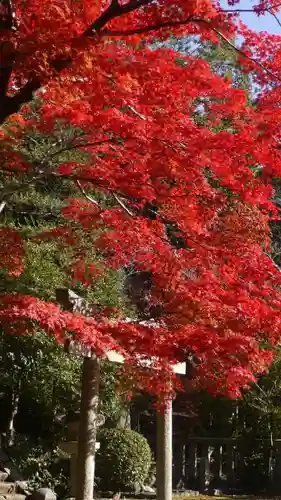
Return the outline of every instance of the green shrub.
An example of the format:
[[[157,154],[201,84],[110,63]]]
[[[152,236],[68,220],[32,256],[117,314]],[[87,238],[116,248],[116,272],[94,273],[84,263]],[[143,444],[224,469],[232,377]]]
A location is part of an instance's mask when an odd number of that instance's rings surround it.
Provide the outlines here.
[[[124,491],[129,489],[133,489],[136,483],[142,484],[146,479],[150,471],[152,458],[150,447],[145,437],[134,431],[127,429],[104,429],[99,433],[100,448],[96,457],[96,473],[98,485],[102,491]]]
[[[69,477],[70,471],[69,460],[66,455],[56,448],[49,447],[42,445],[36,445],[27,438],[23,439],[18,438],[15,446],[9,448],[9,455],[17,467],[18,467],[31,490],[43,487],[48,487],[54,490],[60,498],[65,497],[69,489]]]

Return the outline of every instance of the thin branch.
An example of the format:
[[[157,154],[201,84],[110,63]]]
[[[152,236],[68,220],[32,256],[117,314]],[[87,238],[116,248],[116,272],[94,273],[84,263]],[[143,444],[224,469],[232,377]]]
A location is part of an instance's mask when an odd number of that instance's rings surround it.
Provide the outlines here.
[[[77,148],[81,148],[91,146],[97,146],[112,142],[116,142],[116,140],[112,139],[105,139],[107,140],[92,142],[84,143],[74,143],[63,148],[51,154],[49,157],[50,158],[55,156],[66,151],[69,151],[74,150]]]
[[[137,116],[141,119],[144,120],[146,120],[146,117],[145,116],[141,114],[130,105],[127,105],[128,108]]]
[[[248,55],[242,50],[234,45],[225,35],[215,28],[210,25],[208,21],[201,19],[194,18],[191,16],[186,19],[181,21],[167,22],[159,23],[155,25],[136,29],[123,31],[107,30],[106,29],[101,31],[100,35],[109,36],[131,36],[137,34],[142,34],[147,33],[151,31],[156,31],[162,28],[167,28],[171,27],[184,25],[190,22],[199,23],[203,23],[209,26],[210,29],[214,32],[226,43],[234,50],[238,53],[258,66],[266,73],[275,79],[281,82],[281,78],[279,77],[256,59]]]
[[[254,382],[254,384],[263,395],[267,398],[267,395],[265,391],[260,386],[257,382]]]
[[[256,10],[252,9],[241,9],[237,8],[239,9],[222,9],[222,12],[225,13],[251,13],[256,14],[257,12]],[[276,8],[281,6],[281,2],[277,2],[279,3],[273,4],[269,7],[261,11],[262,12],[267,12],[268,10]]]
[[[234,50],[238,53],[258,66],[266,73],[272,77],[280,82],[281,82],[281,78],[277,76],[277,75],[267,68],[264,65],[254,58],[248,55],[242,50],[234,45],[229,39],[218,30],[217,29],[210,26],[210,29],[214,32],[228,45]],[[206,22],[202,20],[197,22]]]
[[[130,211],[122,201],[117,194],[113,192],[112,194],[114,198],[117,202],[124,210],[129,216],[134,217],[134,213]]]
[[[276,21],[281,28],[281,23],[279,19],[275,13],[270,9],[272,8],[268,9],[267,10],[267,11]]]
[[[256,15],[258,13],[253,9],[223,9],[222,12],[225,13],[252,13]],[[273,8],[281,6],[281,3],[279,3],[275,5],[272,5],[262,11],[263,14],[268,13],[273,16],[276,21],[281,28],[281,23],[277,16],[272,10]]]
[[[275,4],[272,4],[269,8],[271,9],[281,6],[281,2],[279,2]]]
[[[86,193],[79,180],[76,180],[75,182],[81,192],[86,199],[88,201],[100,208],[100,207],[97,201],[91,197]],[[112,192],[112,194],[114,198],[117,202],[129,216],[133,217],[134,215],[126,206],[116,193]]]
[[[94,204],[98,207],[99,207],[99,205],[97,201],[95,199],[91,197],[86,193],[79,180],[74,181],[83,195],[87,200],[88,201]]]
[[[136,30],[120,31],[102,30],[105,25],[110,21],[115,18],[131,12],[143,6],[150,4],[153,0],[131,0],[123,6],[116,0],[112,0],[108,8],[97,18],[95,22],[86,29],[78,39],[86,37],[93,37],[95,34],[109,36],[124,36],[144,33],[174,26],[180,26],[192,21],[198,22],[198,20],[190,18],[172,23],[168,22],[149,27],[140,28]],[[18,112],[21,106],[32,99],[34,92],[41,87],[41,80],[35,77],[30,81],[13,97],[6,96],[1,100],[0,107],[0,123],[2,123],[13,113]],[[64,61],[58,61],[54,60],[52,64],[57,67],[59,73],[64,67]],[[272,76],[277,77],[255,60],[243,54],[257,64],[265,71]],[[68,66],[72,64],[72,59],[65,61]],[[281,3],[271,5],[271,9],[281,5]],[[246,12],[247,10],[239,9],[237,12]],[[233,9],[231,12],[236,13]],[[229,43],[228,39],[224,40]],[[218,32],[219,36],[223,36]],[[255,12],[251,10],[249,12]],[[224,12],[229,12],[225,10]]]
[[[180,21],[176,21],[170,22],[169,21],[150,26],[129,30],[123,31],[119,31],[105,29],[100,32],[100,36],[131,36],[131,35],[147,33],[151,31],[156,31],[162,28],[167,28],[171,27],[184,25],[192,21],[196,22],[199,21],[191,16],[190,16],[184,20]]]
[[[4,209],[6,205],[6,201],[2,201],[0,204],[0,215]]]
[[[101,29],[110,21],[115,18],[131,12],[143,6],[147,5],[153,1],[151,0],[132,0],[127,3],[123,5],[116,0],[112,0],[109,6],[99,17],[92,25],[88,27],[81,37],[89,37],[94,36],[95,32],[99,34]]]
[[[92,38],[100,35],[101,29],[113,19],[133,11],[152,2],[152,0],[131,0],[123,6],[116,0],[112,0],[108,8],[72,43],[75,48],[75,44],[84,38]],[[0,125],[12,114],[18,112],[22,105],[32,100],[34,92],[40,89],[41,85],[41,79],[35,76],[21,88],[19,92],[14,97],[6,96],[0,100]],[[50,63],[59,74],[64,68],[72,65],[72,58],[66,58],[68,59],[50,61]]]
[[[230,13],[228,14],[235,13],[233,14],[240,13],[251,13],[256,14],[256,11],[253,9],[221,9],[220,13]],[[265,12],[268,10],[266,9],[263,11]]]

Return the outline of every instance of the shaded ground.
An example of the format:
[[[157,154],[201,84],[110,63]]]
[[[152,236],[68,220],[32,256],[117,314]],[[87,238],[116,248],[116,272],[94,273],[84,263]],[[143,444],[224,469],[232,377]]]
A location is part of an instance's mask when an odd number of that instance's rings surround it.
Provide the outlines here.
[[[252,495],[240,495],[218,496],[196,495],[192,496],[184,495],[184,493],[181,495],[173,496],[173,500],[211,500],[209,499],[218,500],[280,500],[281,496],[269,496],[263,495],[265,496],[259,495],[256,496]]]
[[[216,500],[281,500],[281,496],[259,495],[256,496],[252,495],[231,495],[219,496],[197,495],[185,495],[184,493],[180,495],[174,495],[172,500],[211,500],[209,499]],[[100,496],[98,500],[111,500],[108,498],[102,498]],[[134,498],[130,498],[126,497],[126,500],[137,500]],[[150,500],[153,497],[146,497]],[[121,500],[124,499],[121,494]],[[143,500],[146,498],[143,496]]]

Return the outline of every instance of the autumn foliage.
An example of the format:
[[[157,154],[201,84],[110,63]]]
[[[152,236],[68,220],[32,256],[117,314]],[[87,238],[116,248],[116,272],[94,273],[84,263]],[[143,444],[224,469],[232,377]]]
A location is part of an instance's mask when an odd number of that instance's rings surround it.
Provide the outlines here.
[[[270,364],[274,348],[280,341],[281,274],[270,257],[270,218],[277,217],[270,177],[280,175],[281,110],[280,105],[280,37],[250,33],[239,21],[239,13],[231,14],[211,0],[164,0],[96,1],[15,0],[13,17],[9,5],[1,33],[0,72],[1,166],[3,178],[1,201],[9,204],[9,197],[41,178],[67,178],[80,187],[81,197],[69,200],[63,211],[65,223],[41,237],[55,239],[62,246],[75,245],[77,257],[72,267],[74,279],[90,283],[103,269],[88,260],[80,228],[102,256],[104,269],[130,267],[153,277],[146,295],[146,324],[113,319],[106,315],[90,318],[63,311],[55,304],[43,302],[35,297],[2,293],[0,309],[1,326],[9,333],[25,334],[39,324],[61,342],[71,333],[77,341],[91,345],[101,356],[110,348],[124,353],[130,366],[137,366],[142,358],[153,357],[155,366],[163,369],[152,372],[139,369],[136,375],[150,391],[165,391],[171,363],[193,358],[192,385],[208,387],[211,392],[225,392],[234,397]],[[206,61],[165,48],[151,49],[150,41],[193,35],[218,43],[239,33],[244,35],[244,47],[239,56],[242,71],[251,72],[260,92],[254,107],[243,90],[233,88],[230,80],[214,74]],[[0,263],[15,280],[23,269],[25,243],[17,230],[2,227],[0,233]],[[55,144],[39,165],[20,153],[27,136],[36,131],[52,136]],[[84,161],[63,161],[60,154],[65,150],[86,152]],[[60,140],[60,134],[69,124],[80,133],[70,140]],[[272,2],[260,0],[255,7],[258,15],[272,7]],[[29,105],[34,92],[40,104],[35,115]],[[110,203],[96,201],[96,192],[103,194]],[[228,0],[230,5],[243,8],[238,1]]]

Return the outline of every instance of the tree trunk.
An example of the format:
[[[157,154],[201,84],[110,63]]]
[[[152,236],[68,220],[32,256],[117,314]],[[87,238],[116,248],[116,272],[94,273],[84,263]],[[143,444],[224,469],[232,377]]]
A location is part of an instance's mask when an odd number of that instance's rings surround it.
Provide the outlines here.
[[[78,448],[77,471],[76,494],[76,500],[93,500],[94,484],[95,462],[95,450],[97,427],[97,420],[99,400],[99,383],[100,375],[99,362],[96,356],[93,355],[91,358],[84,358],[82,376],[81,403]]]
[[[15,433],[14,421],[16,416],[17,416],[19,407],[20,389],[20,382],[16,387],[12,389],[11,406],[11,411],[10,416],[7,427],[6,440],[6,446],[9,447],[14,445]]]

